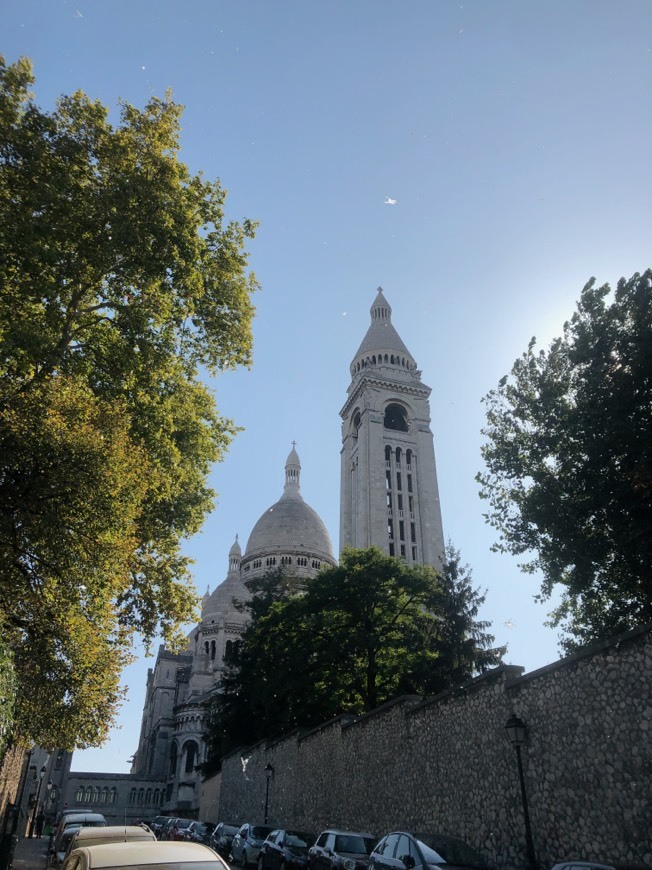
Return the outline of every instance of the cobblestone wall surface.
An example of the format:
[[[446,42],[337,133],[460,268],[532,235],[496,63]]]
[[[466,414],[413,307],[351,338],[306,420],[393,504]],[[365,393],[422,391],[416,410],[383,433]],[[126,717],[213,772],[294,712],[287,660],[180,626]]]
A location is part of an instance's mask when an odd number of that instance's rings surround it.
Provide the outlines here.
[[[0,835],[6,828],[10,829],[10,820],[7,820],[8,806],[16,804],[25,752],[23,745],[13,745],[5,750],[0,761]]]
[[[540,868],[571,858],[606,862],[622,867],[652,867],[652,701],[652,628],[647,626],[524,676],[520,668],[502,666],[467,685],[424,702],[412,697],[398,699],[355,721],[340,717],[310,732],[231,754],[223,763],[219,818],[263,822],[266,793],[269,824],[291,826],[316,832],[330,826],[369,831],[378,836],[395,829],[440,831],[471,842],[496,868],[526,867],[523,810],[515,750],[507,739],[504,725],[513,712],[528,725],[528,744],[522,748],[525,783],[536,855]],[[265,766],[274,767],[268,794]]]

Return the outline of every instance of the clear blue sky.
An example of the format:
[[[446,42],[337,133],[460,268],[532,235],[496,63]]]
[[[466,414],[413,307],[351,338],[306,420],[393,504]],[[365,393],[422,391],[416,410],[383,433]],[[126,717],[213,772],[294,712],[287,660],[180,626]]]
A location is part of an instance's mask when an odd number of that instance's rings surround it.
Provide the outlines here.
[[[539,583],[518,570],[515,559],[489,552],[496,533],[485,525],[474,476],[481,467],[482,396],[495,386],[534,335],[544,345],[560,332],[588,278],[610,283],[650,266],[652,11],[650,0],[455,0],[99,0],[4,0],[0,12],[0,50],[10,62],[25,54],[35,62],[37,102],[50,109],[58,95],[80,89],[115,109],[120,98],[139,106],[170,88],[183,105],[183,160],[228,188],[228,217],[261,220],[249,259],[263,287],[256,300],[254,368],[221,377],[215,384],[220,410],[246,428],[212,477],[219,501],[200,536],[188,543],[200,592],[225,577],[228,550],[237,532],[244,544],[257,517],[282,494],[284,461],[294,438],[301,457],[303,497],[321,514],[338,548],[340,416],[349,380],[348,365],[367,328],[376,287],[382,284],[398,330],[433,390],[431,404],[445,530],[488,592],[484,616],[492,621],[498,642],[509,644],[508,660],[532,670],[558,658],[556,633],[543,626],[548,607],[534,602]],[[141,659],[124,674],[130,698],[106,747],[75,754],[75,770],[126,771],[138,737],[148,660]]]

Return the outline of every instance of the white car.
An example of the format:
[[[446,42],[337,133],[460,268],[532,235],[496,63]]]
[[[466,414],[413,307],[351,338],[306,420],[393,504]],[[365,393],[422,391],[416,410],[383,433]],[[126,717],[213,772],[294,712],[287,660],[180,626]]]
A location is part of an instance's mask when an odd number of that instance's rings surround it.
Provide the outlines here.
[[[227,864],[212,850],[201,844],[179,841],[115,842],[81,847],[72,850],[62,865],[62,870],[115,870],[127,868],[155,870],[230,870]]]
[[[92,846],[107,843],[156,841],[155,835],[147,826],[133,825],[119,825],[119,826],[93,827],[82,827],[75,833],[70,841],[65,857],[75,849],[84,846]]]

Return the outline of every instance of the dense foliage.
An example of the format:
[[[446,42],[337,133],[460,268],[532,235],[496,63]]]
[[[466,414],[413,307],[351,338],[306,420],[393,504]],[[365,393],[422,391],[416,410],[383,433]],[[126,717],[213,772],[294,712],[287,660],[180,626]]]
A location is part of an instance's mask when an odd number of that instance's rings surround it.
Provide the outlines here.
[[[123,104],[117,127],[109,124],[105,107],[80,92],[61,98],[53,112],[41,111],[28,91],[34,80],[28,60],[8,65],[0,57],[0,603],[7,644],[14,654],[17,681],[16,730],[40,745],[70,749],[100,742],[110,726],[121,695],[119,680],[135,630],[148,641],[160,631],[169,645],[178,637],[178,626],[194,617],[196,598],[180,541],[198,530],[214,496],[205,481],[211,465],[220,458],[236,428],[218,415],[213,397],[197,375],[250,363],[253,277],[246,273],[245,241],[255,232],[252,223],[223,222],[224,190],[190,171],[178,158],[181,108],[169,99],[152,99],[142,110]]]
[[[0,636],[0,767],[5,750],[9,742],[13,727],[15,695],[16,691],[15,678],[15,671],[12,652],[3,638],[5,633],[1,631]],[[0,629],[3,624],[0,619]]]
[[[459,554],[449,547],[441,577],[429,566],[408,566],[404,561],[383,555],[377,548],[344,551],[339,566],[324,568],[299,595],[296,579],[282,570],[252,586],[253,600],[247,605],[252,618],[233,657],[220,694],[214,699],[209,729],[210,767],[214,769],[223,753],[237,746],[317,724],[339,713],[360,714],[402,694],[432,695],[467,680],[477,672],[499,663],[505,648],[493,648],[487,624],[475,617],[485,597],[473,588],[468,569],[459,565]]]
[[[575,314],[548,350],[535,351],[535,339],[507,376],[485,399],[487,411],[486,443],[482,451],[488,471],[478,475],[483,497],[489,501],[488,519],[501,533],[498,550],[533,556],[525,569],[543,573],[541,597],[547,599],[557,583],[565,587],[561,605],[552,613],[552,624],[561,626],[571,635],[562,643],[567,650],[652,620],[652,270],[620,281],[613,295],[608,284],[597,288],[593,279],[584,288]]]

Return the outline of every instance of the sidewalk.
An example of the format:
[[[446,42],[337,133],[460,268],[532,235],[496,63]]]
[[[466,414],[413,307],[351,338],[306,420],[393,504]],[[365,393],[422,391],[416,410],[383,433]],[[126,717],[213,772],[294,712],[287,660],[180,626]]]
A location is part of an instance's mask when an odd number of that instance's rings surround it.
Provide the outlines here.
[[[42,838],[19,838],[16,844],[12,866],[12,870],[45,870],[48,850],[49,836],[44,835]]]

